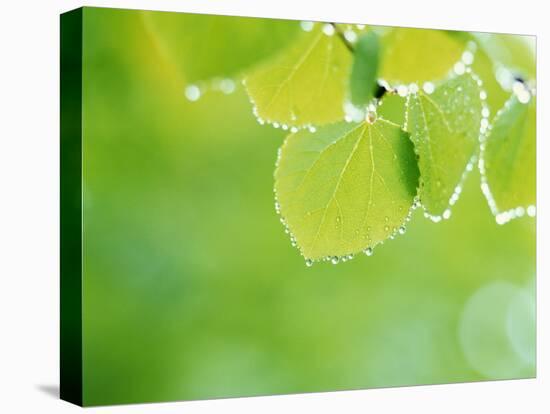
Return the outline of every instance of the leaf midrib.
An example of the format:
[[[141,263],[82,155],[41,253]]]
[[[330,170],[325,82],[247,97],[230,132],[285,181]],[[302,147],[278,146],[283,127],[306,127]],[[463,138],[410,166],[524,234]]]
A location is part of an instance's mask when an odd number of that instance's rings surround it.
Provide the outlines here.
[[[322,37],[324,33],[319,32],[316,37],[307,50],[302,56],[299,60],[296,65],[294,65],[292,69],[285,79],[280,83],[277,89],[269,102],[266,106],[265,111],[268,112],[271,106],[279,95],[285,85],[289,83],[299,69],[309,57],[316,46]]]
[[[368,126],[364,121],[360,126],[363,127],[363,130],[355,143],[353,148],[344,165],[338,179],[332,194],[324,208],[324,212],[318,227],[314,238],[310,245],[310,249],[313,250],[318,240],[319,235],[324,223],[326,219],[328,208],[335,199],[337,193],[342,181],[344,175],[352,159],[356,153],[359,145],[362,141]],[[356,130],[356,128],[336,141],[339,142],[351,133],[351,132]],[[343,216],[341,219],[341,227],[343,232]],[[339,211],[340,209],[338,205]]]

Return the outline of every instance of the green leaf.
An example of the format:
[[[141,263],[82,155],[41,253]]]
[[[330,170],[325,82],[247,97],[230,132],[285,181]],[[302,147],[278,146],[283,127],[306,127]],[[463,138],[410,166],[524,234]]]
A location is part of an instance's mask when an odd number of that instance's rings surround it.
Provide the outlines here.
[[[532,96],[527,104],[521,103],[516,96],[512,96],[496,116],[482,146],[481,160],[479,164],[482,175],[482,188],[487,198],[492,211],[496,216],[498,222],[502,224],[514,217],[523,215],[526,208],[529,215],[534,215],[533,210],[536,203],[536,97]]]
[[[257,116],[266,121],[295,126],[306,126],[312,124],[324,124],[338,121],[344,118],[343,104],[346,92],[351,62],[351,54],[342,41],[334,34],[328,37],[318,25],[315,29],[302,35],[293,45],[269,62],[259,67],[245,78],[247,90],[254,105]]]
[[[534,36],[529,36],[471,32],[446,32],[461,41],[473,60],[470,67],[483,81],[483,85],[488,95],[486,102],[492,114],[501,108],[508,99],[511,91],[515,76],[520,76],[527,80],[535,78],[536,66]]]
[[[374,123],[339,123],[320,128],[315,134],[305,130],[288,136],[281,150],[275,177],[275,188],[283,222],[287,225],[304,257],[311,260],[350,255],[375,246],[388,238],[404,225],[415,196],[418,182],[418,171],[413,146],[407,133],[393,123],[378,118]]]
[[[377,110],[378,116],[390,121],[394,123],[402,126],[405,124],[406,102],[406,98],[400,96],[396,93],[386,92],[381,100],[381,104]]]
[[[436,221],[442,216],[447,219],[451,210],[446,212],[458,196],[457,186],[459,187],[467,169],[479,146],[479,138],[482,115],[482,101],[480,97],[481,88],[471,74],[467,73],[442,82],[431,95],[421,90],[409,95],[407,103],[407,123],[406,130],[410,132],[418,156],[421,179],[419,195],[426,213]]]
[[[388,32],[382,39],[382,46],[383,54],[379,76],[392,84],[431,81],[444,78],[461,56],[465,48],[461,40],[440,30],[397,28]]]
[[[356,105],[367,105],[373,97],[377,84],[377,79],[379,60],[379,56],[380,48],[378,36],[375,32],[371,31],[361,36],[355,45],[353,62],[350,81],[351,101]]]
[[[141,11],[142,17],[150,34],[156,41],[160,50],[168,60],[176,66],[185,80],[191,83],[217,77],[229,77],[237,75],[245,69],[276,52],[291,42],[299,31],[299,24],[294,21],[227,16],[149,11]]]
[[[502,66],[507,68],[512,71],[515,75],[519,75],[525,78],[536,78],[536,40],[535,36],[488,33],[473,32],[472,36],[490,58],[496,67]]]

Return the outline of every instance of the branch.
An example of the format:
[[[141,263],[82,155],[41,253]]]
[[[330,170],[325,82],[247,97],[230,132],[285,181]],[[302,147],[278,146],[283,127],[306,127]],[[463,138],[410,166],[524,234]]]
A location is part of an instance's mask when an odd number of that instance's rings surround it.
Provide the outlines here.
[[[354,53],[354,48],[352,44],[347,40],[344,34],[336,23],[332,22],[330,24],[332,25],[339,38],[340,38],[348,50],[352,53]]]

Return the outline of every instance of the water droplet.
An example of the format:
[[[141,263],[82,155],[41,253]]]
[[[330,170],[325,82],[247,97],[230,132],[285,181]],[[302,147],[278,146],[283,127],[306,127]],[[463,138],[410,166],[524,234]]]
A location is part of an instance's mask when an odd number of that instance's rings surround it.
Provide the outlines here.
[[[405,234],[406,230],[405,226],[401,226],[399,229],[399,234],[401,234],[401,235]]]
[[[311,125],[308,127],[308,128],[311,133],[317,132],[316,131],[316,127]]]
[[[472,64],[474,60],[474,56],[472,52],[468,50],[462,54],[462,62],[466,65],[470,65]]]
[[[235,90],[235,82],[231,79],[227,78],[222,80],[221,81],[219,85],[220,90],[225,94],[230,94],[234,92]]]
[[[370,247],[367,248],[363,251],[365,255],[370,256],[374,255],[373,254],[373,249]]]
[[[451,211],[450,209],[446,209],[443,213],[442,217],[444,218],[442,219],[449,219],[451,215]]]
[[[525,209],[522,207],[518,207],[515,209],[515,213],[517,217],[523,217],[525,213]]]
[[[314,26],[314,22],[308,21],[301,21],[300,24],[302,30],[308,32],[312,30]]]
[[[435,90],[435,88],[434,84],[430,82],[426,82],[422,88],[424,91],[425,92],[429,95]]]
[[[313,260],[309,259],[306,259],[305,262],[307,267],[311,267],[313,264],[314,263]]]
[[[334,255],[331,259],[331,263],[334,264],[338,264],[340,260],[339,257],[335,256]]]
[[[328,24],[324,24],[322,30],[324,34],[328,36],[332,36],[334,34],[335,30],[332,24],[326,23]]]
[[[480,99],[483,100],[487,99],[487,94],[485,90],[481,90],[483,91],[480,91]]]
[[[369,109],[366,114],[366,120],[369,124],[373,124],[376,121],[377,115],[375,111],[370,111]]]
[[[390,229],[388,225],[387,224],[385,227],[384,225],[384,229],[387,233]]]
[[[397,92],[399,96],[404,97],[406,97],[408,93],[408,89],[406,85],[399,85],[397,88]]]
[[[527,207],[527,210],[526,210],[529,217],[535,217],[536,215],[536,207],[533,205],[531,205]]]
[[[357,38],[357,34],[352,30],[346,30],[344,34],[344,37],[351,43],[352,43],[356,42]]]
[[[490,111],[488,107],[483,107],[482,111],[482,115],[484,118],[488,118],[490,115]]]
[[[199,87],[197,85],[191,84],[192,85],[188,85],[185,89],[185,95],[188,100],[192,102],[197,101],[201,96],[201,91]]]
[[[460,75],[464,74],[466,70],[466,68],[463,62],[460,61],[455,64],[453,69],[454,69],[455,74]]]
[[[298,132],[298,128],[293,126],[293,127],[290,128],[290,130],[293,134],[294,133]]]
[[[502,225],[509,221],[509,218],[507,212],[503,212],[505,213],[498,214],[496,217],[496,220],[497,224]]]
[[[526,90],[526,89],[516,95],[520,103],[525,104],[526,104],[530,101],[531,97],[531,95],[528,90]]]

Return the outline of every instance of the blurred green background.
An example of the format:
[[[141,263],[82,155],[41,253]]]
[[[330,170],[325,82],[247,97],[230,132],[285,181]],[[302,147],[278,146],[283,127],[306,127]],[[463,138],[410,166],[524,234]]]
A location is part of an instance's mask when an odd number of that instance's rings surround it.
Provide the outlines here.
[[[534,333],[535,219],[523,217],[504,226],[497,225],[479,188],[478,172],[471,173],[450,220],[434,225],[417,210],[404,235],[377,248],[372,258],[361,255],[349,262],[337,264],[324,263],[308,268],[289,240],[274,209],[273,172],[278,149],[286,132],[258,124],[242,86],[236,80],[234,93],[207,92],[194,103],[184,97],[188,82],[179,59],[195,59],[192,51],[210,44],[202,39],[174,40],[176,54],[171,56],[154,35],[155,29],[144,12],[86,8],[84,14],[83,160],[84,170],[84,404],[92,405],[336,390],[525,377],[535,376]],[[218,66],[232,76],[240,72],[239,62],[224,67],[223,60],[232,59],[253,63],[248,54],[232,56],[214,51],[195,55],[205,68]],[[266,21],[280,26],[281,44],[290,39],[299,22]],[[244,33],[253,19],[225,18],[242,21]]]

